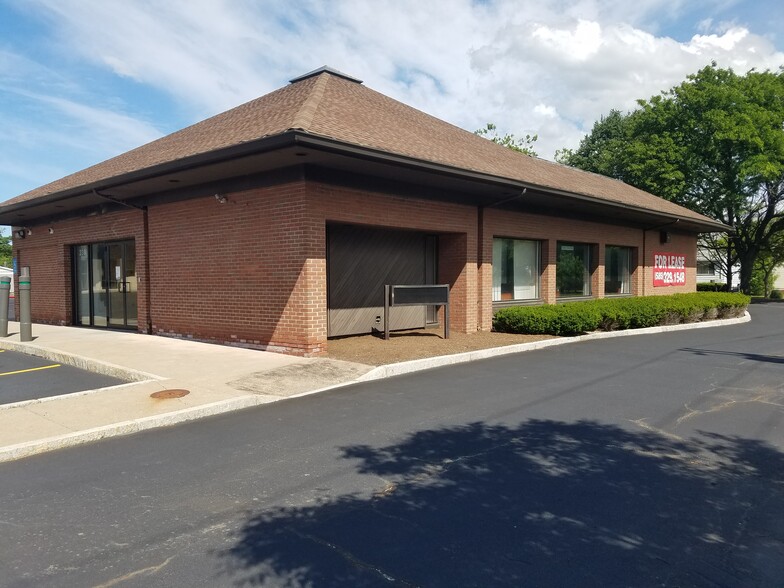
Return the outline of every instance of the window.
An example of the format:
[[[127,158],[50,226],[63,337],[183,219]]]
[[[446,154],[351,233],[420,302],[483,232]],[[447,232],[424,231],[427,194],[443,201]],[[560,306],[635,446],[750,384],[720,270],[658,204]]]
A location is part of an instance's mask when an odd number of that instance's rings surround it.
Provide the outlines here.
[[[605,294],[609,295],[618,294],[631,294],[631,269],[632,251],[629,247],[607,246],[605,250]]]
[[[708,275],[712,276],[716,274],[714,262],[709,261],[705,260],[698,260],[697,262],[696,273],[699,275]]]
[[[558,297],[575,297],[591,295],[591,264],[590,245],[558,242],[557,249],[556,284]]]
[[[493,301],[518,300],[530,300],[539,298],[539,245],[537,241],[502,238],[493,238]]]

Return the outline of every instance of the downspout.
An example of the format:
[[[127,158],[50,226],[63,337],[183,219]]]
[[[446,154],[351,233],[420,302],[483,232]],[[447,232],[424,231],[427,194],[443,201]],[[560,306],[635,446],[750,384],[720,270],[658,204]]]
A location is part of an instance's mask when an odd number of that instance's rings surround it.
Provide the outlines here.
[[[148,206],[142,207],[143,217],[143,237],[145,254],[144,255],[145,283],[145,305],[147,334],[152,335],[151,304],[151,288],[150,265],[149,227],[148,210]]]
[[[483,258],[484,236],[484,206],[479,206],[478,209],[477,220],[478,224],[477,239],[477,279],[479,283],[477,288],[478,294],[477,301],[478,305],[482,299],[482,290],[485,286],[482,275],[482,267],[485,261]],[[479,327],[484,319],[484,311],[481,307],[477,309],[478,316],[481,316]],[[490,319],[492,324],[492,300],[491,305]]]

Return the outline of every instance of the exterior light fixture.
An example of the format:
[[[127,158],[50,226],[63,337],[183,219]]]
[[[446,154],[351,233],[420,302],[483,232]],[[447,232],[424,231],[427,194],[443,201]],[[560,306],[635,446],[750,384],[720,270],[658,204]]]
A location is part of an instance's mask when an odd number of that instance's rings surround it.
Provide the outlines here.
[[[221,204],[223,204],[227,202],[227,197],[221,194],[216,193],[214,196],[216,201]]]

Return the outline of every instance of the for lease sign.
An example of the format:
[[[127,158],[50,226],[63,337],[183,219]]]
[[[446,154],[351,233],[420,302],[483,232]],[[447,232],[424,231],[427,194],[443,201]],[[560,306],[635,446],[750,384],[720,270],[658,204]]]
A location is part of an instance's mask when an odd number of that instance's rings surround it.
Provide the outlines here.
[[[656,253],[654,254],[653,283],[654,287],[685,285],[686,281],[685,260],[685,255]]]

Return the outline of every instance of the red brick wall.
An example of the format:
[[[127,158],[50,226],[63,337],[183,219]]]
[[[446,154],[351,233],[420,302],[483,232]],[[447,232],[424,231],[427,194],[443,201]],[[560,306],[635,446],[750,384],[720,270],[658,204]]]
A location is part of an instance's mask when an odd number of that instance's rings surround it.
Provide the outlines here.
[[[694,291],[696,287],[696,235],[672,233],[672,243],[659,245],[659,230],[647,231],[644,237],[641,229],[585,221],[511,212],[490,208],[483,211],[482,244],[480,256],[479,329],[489,330],[492,325],[492,237],[503,237],[538,240],[541,244],[542,270],[540,281],[540,297],[546,303],[556,303],[556,246],[558,241],[568,241],[593,245],[592,297],[604,297],[604,264],[605,246],[610,245],[624,246],[636,249],[638,259],[645,259],[644,267],[638,263],[632,274],[632,295],[652,295]],[[686,255],[687,277],[685,286],[652,288],[653,252],[670,253],[682,253]]]
[[[31,266],[34,321],[70,325],[72,299],[70,245],[112,240],[135,239],[137,256],[139,330],[145,331],[149,318],[153,333],[242,345],[311,356],[325,351],[327,331],[327,299],[326,224],[334,222],[414,230],[439,235],[439,281],[451,284],[451,327],[460,333],[492,328],[492,240],[494,236],[540,240],[542,257],[541,294],[544,302],[555,302],[555,257],[557,240],[594,244],[597,262],[592,277],[594,297],[604,295],[603,257],[605,244],[636,247],[645,263],[632,276],[634,294],[663,294],[695,290],[696,239],[693,235],[673,233],[671,244],[659,244],[659,230],[647,232],[643,256],[643,230],[596,223],[488,209],[481,213],[474,207],[405,197],[356,187],[350,188],[314,180],[292,180],[286,183],[226,194],[228,202],[221,204],[209,196],[149,206],[150,275],[146,276],[142,211],[129,210],[31,227],[34,234],[15,242],[15,254],[20,256],[21,266]],[[684,253],[688,261],[686,287],[652,288],[653,253]],[[151,317],[147,317],[146,282],[151,281]]]
[[[452,284],[451,328],[465,332],[476,330],[476,209],[469,207],[395,197],[316,182],[296,181],[288,184],[228,194],[226,204],[218,204],[212,196],[150,207],[150,222],[153,332],[257,347],[307,355],[324,352],[327,335],[327,299],[326,224],[336,222],[411,229],[440,234],[439,279]]]
[[[143,212],[134,210],[116,212],[31,226],[32,234],[22,239],[14,238],[14,256],[18,258],[19,267],[29,266],[31,277],[31,311],[34,322],[51,324],[72,325],[72,272],[71,245],[103,241],[132,240],[136,242],[139,316],[140,330],[144,330],[146,323],[146,291],[143,285],[147,279],[142,262],[144,258]],[[18,293],[18,277],[16,277],[16,288]],[[18,296],[16,301],[18,317]],[[50,227],[54,233],[49,233]]]
[[[662,244],[660,240],[660,230],[646,231],[645,267],[642,277],[641,294],[650,295],[664,295],[677,293],[694,292],[696,288],[696,266],[697,244],[695,236],[684,233],[677,233],[670,231],[671,242]],[[658,253],[667,254],[680,254],[686,256],[686,284],[682,286],[673,286],[653,287],[653,272],[654,260],[653,256]]]
[[[153,206],[150,210],[150,270],[154,286],[151,295],[153,332],[303,354],[322,351],[323,343],[311,334],[310,300],[306,298],[312,273],[311,262],[307,256],[309,234],[304,185],[300,180],[289,183],[227,194],[227,202],[220,204],[212,196]]]
[[[310,217],[309,259],[315,260],[321,255],[321,263],[314,263],[311,290],[324,297],[317,301],[311,297],[314,312],[318,313],[318,325],[324,324],[322,337],[326,338],[326,262],[323,256],[326,249],[326,223],[333,222],[415,230],[439,235],[438,281],[451,284],[450,313],[451,328],[459,332],[471,332],[476,330],[476,292],[477,208],[434,201],[397,197],[356,188],[349,188],[308,180],[308,193]]]

